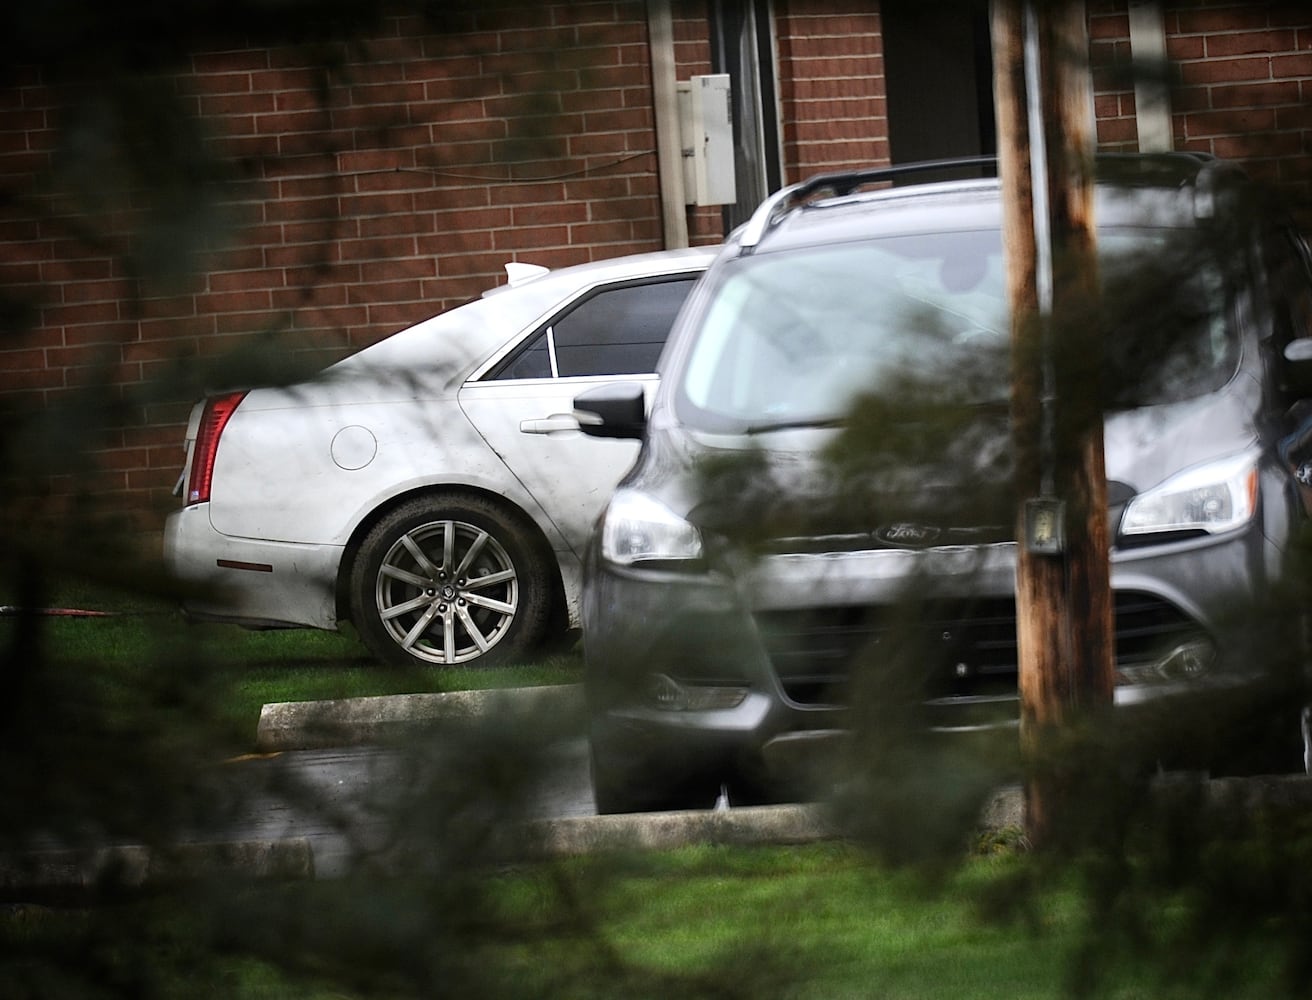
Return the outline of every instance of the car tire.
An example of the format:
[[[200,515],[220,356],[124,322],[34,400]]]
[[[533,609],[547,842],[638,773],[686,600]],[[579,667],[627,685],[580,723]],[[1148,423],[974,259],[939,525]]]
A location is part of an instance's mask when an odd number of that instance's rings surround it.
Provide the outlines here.
[[[596,811],[599,815],[708,809],[715,804],[717,788],[707,781],[690,781],[678,784],[664,782],[650,770],[632,771],[605,763],[604,756],[591,747],[589,757],[592,789]]]
[[[446,495],[411,499],[386,514],[364,537],[354,561],[350,581],[352,620],[364,643],[384,662],[404,666],[488,666],[518,659],[543,640],[553,609],[553,578],[550,563],[520,519],[493,501],[474,495]]]
[[[599,762],[596,754],[594,750],[589,754],[590,776],[596,812],[600,815],[619,814],[644,811],[647,806],[646,797],[633,794],[635,783],[631,777],[623,775]]]

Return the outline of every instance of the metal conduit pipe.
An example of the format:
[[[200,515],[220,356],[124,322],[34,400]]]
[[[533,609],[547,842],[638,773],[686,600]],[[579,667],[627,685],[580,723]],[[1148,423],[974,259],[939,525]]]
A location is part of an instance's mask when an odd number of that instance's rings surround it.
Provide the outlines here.
[[[1173,147],[1170,94],[1166,75],[1167,69],[1166,38],[1161,6],[1158,0],[1131,0],[1129,7],[1130,44],[1135,76],[1135,100],[1139,149],[1141,153],[1170,152]]]
[[[670,0],[648,0],[647,13],[663,236],[665,249],[689,247],[685,201],[672,18]]]

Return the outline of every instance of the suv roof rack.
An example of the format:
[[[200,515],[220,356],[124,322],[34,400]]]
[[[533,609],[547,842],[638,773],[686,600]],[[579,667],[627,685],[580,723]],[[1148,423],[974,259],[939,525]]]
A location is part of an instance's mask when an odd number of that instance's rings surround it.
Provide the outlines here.
[[[816,195],[825,192],[837,197],[843,197],[866,185],[893,180],[901,177],[934,171],[988,167],[996,174],[997,162],[996,156],[979,157],[925,161],[854,171],[819,174],[797,184],[781,189],[762,203],[743,228],[739,244],[744,251],[750,253],[784,214]]]
[[[1218,159],[1210,153],[1183,151],[1149,154],[1125,153],[1100,153],[1095,156],[1095,171],[1099,178],[1123,184],[1142,184],[1146,186],[1195,186],[1195,216],[1200,219],[1215,217],[1216,198],[1224,185],[1245,179],[1245,172],[1236,164]],[[751,254],[774,226],[789,212],[820,193],[843,198],[863,186],[934,171],[989,168],[989,175],[996,176],[998,159],[992,155],[916,162],[854,171],[821,174],[780,190],[765,200],[742,228],[739,244],[742,253]]]

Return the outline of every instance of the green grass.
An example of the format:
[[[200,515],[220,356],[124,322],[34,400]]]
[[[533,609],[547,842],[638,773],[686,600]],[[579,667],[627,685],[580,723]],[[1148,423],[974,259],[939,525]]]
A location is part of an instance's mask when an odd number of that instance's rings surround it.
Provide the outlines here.
[[[161,996],[286,997],[347,1000],[382,994],[399,1000],[429,995],[640,1000],[671,996],[733,998],[939,1000],[1061,997],[1089,979],[1072,972],[1089,924],[1075,869],[1045,868],[1037,891],[1022,908],[992,907],[1012,919],[984,919],[985,901],[1003,897],[1012,877],[1033,862],[1003,848],[933,880],[881,866],[851,845],[830,844],[804,847],[746,848],[708,847],[661,854],[589,857],[559,864],[481,871],[466,858],[434,851],[434,873],[396,882],[378,878],[275,886],[221,885],[219,898],[198,900],[187,887],[71,913],[0,910],[0,982],[16,983],[29,974],[75,978],[93,948],[101,975],[147,969]],[[82,771],[94,757],[78,747],[133,746],[140,733],[100,711],[154,713],[184,736],[212,712],[249,740],[263,702],[577,680],[577,655],[499,670],[398,671],[373,664],[351,636],[311,632],[249,632],[229,626],[190,626],[169,610],[137,603],[108,618],[41,618],[48,651],[60,666],[51,690],[69,698],[68,721],[40,720],[35,736],[57,727],[56,749],[95,713],[102,726],[72,750],[69,766]],[[1125,899],[1134,904],[1097,925],[1117,931],[1123,917],[1138,949],[1110,939],[1093,958],[1102,997],[1129,1000],[1215,995],[1235,1000],[1281,996],[1279,941],[1306,941],[1290,914],[1273,910],[1235,930],[1233,951],[1208,938],[1196,956],[1180,950],[1198,939],[1189,919],[1205,886],[1194,878],[1167,884],[1147,878]],[[1273,893],[1289,873],[1306,873],[1308,852],[1278,856],[1259,840],[1251,851],[1224,857],[1217,868],[1250,895],[1260,885],[1283,906],[1297,893]],[[455,967],[459,982],[479,989],[436,989],[425,977],[432,954]],[[189,745],[169,735],[145,746],[143,760],[166,760]],[[413,955],[421,981],[381,977]],[[0,619],[0,649],[12,648],[16,619]],[[1208,979],[1218,960],[1239,966],[1242,976]],[[52,987],[13,995],[91,995]],[[290,954],[301,964],[289,971],[279,959]],[[1164,978],[1167,959],[1182,963]],[[1294,839],[1282,824],[1278,843]]]
[[[263,704],[383,695],[577,683],[581,677],[581,658],[575,650],[555,653],[531,662],[488,668],[398,668],[379,663],[351,633],[309,629],[249,630],[233,625],[186,622],[179,613],[159,602],[136,597],[82,591],[61,593],[55,608],[102,612],[104,616],[43,615],[39,619],[45,655],[62,662],[86,664],[106,683],[123,682],[125,692],[148,669],[180,672],[208,685],[213,713],[223,723],[252,734]],[[0,650],[10,645],[18,619],[10,615],[0,618]]]
[[[507,993],[534,996],[651,998],[682,995],[783,998],[790,1000],[972,1000],[976,998],[1046,998],[1087,995],[1127,1000],[1160,1000],[1211,995],[1258,1000],[1287,994],[1276,973],[1282,956],[1260,934],[1231,953],[1239,976],[1221,987],[1209,977],[1209,956],[1191,956],[1180,971],[1181,948],[1167,943],[1183,923],[1177,899],[1167,895],[1138,913],[1149,929],[1136,950],[1102,939],[1093,949],[1094,966],[1083,973],[1078,954],[1090,944],[1087,904],[1071,872],[1042,884],[1015,909],[997,903],[1012,898],[1032,860],[1013,851],[971,856],[959,869],[932,877],[911,869],[889,869],[848,843],[794,847],[701,847],[623,858],[593,856],[556,868],[513,873],[493,883],[494,923],[510,931],[477,957]],[[581,905],[597,937],[575,936],[559,905],[562,882]],[[599,978],[606,950],[619,964]]]
[[[379,991],[396,1000],[430,995],[643,1000],[678,996],[780,1000],[973,1000],[977,998],[1036,1000],[1081,994],[1127,1000],[1208,996],[1199,969],[1174,977],[1159,954],[1100,953],[1092,974],[1075,974],[1088,914],[1072,878],[1046,885],[1032,898],[1025,921],[987,917],[984,901],[1002,892],[1029,861],[1017,855],[972,858],[940,880],[884,868],[850,845],[828,844],[799,847],[744,848],[706,847],[638,856],[601,856],[462,879],[463,912],[446,911],[443,886],[420,879],[239,889],[182,913],[176,900],[159,898],[73,918],[114,921],[139,963],[146,964],[165,995],[223,996],[238,1000],[277,995],[355,1000]],[[0,967],[14,943],[27,963],[44,954],[56,955],[71,918],[56,914],[24,924],[0,913]],[[1239,1000],[1286,995],[1274,975],[1279,957],[1260,944],[1237,955],[1240,974],[1220,995]],[[1168,903],[1141,914],[1151,925],[1176,922]]]
[[[946,884],[931,888],[912,877],[875,868],[857,850],[842,846],[753,850],[702,848],[648,859],[632,872],[600,887],[601,922],[612,945],[647,978],[724,978],[747,995],[807,998],[874,997],[888,998],[1051,997],[1058,994],[1062,973],[1061,942],[1071,928],[1069,901],[1051,900],[1045,905],[1047,947],[1038,948],[1028,934],[981,923],[968,899],[995,869],[980,862]]]

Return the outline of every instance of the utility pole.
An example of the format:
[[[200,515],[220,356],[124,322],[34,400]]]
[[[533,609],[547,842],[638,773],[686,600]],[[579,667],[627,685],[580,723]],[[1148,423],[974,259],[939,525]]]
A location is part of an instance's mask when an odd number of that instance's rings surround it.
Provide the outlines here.
[[[993,0],[993,26],[996,110],[1008,292],[1012,317],[1012,418],[1018,510],[1017,603],[1022,752],[1027,764],[1025,829],[1032,843],[1043,844],[1060,824],[1064,802],[1076,793],[1065,766],[1051,754],[1056,740],[1112,704],[1113,648],[1100,381],[1102,357],[1093,198],[1093,121],[1085,13],[1082,1]]]

